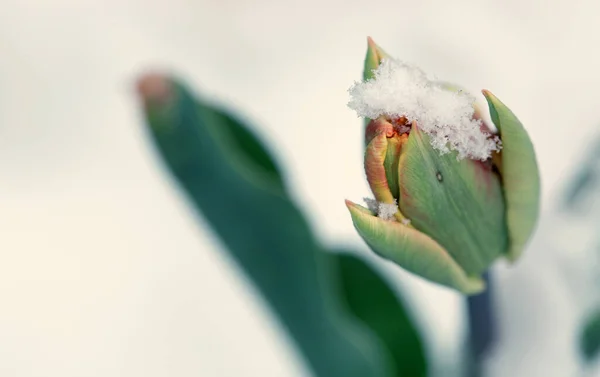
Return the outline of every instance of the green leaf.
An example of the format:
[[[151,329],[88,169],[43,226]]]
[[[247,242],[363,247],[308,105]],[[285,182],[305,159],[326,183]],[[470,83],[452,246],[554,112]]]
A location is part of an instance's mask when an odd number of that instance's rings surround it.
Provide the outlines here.
[[[233,116],[217,108],[199,104],[203,112],[214,119],[214,121],[206,124],[210,127],[212,132],[224,139],[223,144],[231,149],[230,153],[235,154],[240,153],[239,158],[243,159],[251,164],[255,164],[255,168],[265,175],[262,179],[269,181],[283,189],[284,185],[283,178],[280,169],[271,153],[251,130],[241,124],[241,122]]]
[[[347,295],[339,293],[340,286],[347,287],[344,279],[356,279],[355,272],[347,270],[342,260],[340,271],[337,259],[325,251],[312,234],[305,219],[292,201],[279,186],[280,179],[268,180],[269,174],[279,176],[272,158],[265,159],[266,153],[256,152],[264,149],[257,138],[248,144],[248,133],[240,130],[247,128],[237,121],[235,127],[227,124],[232,118],[195,99],[185,87],[168,80],[158,94],[142,90],[151,135],[162,158],[173,175],[183,188],[192,202],[212,227],[238,265],[256,286],[288,332],[316,376],[323,377],[383,377],[396,376],[393,351],[385,348],[386,342],[380,340],[368,325],[356,318],[348,308]],[[395,316],[402,307],[397,305]]]
[[[422,343],[419,335],[415,329],[404,305],[387,283],[369,264],[348,252],[336,254],[340,268],[342,280],[342,288],[350,308],[355,316],[377,334],[391,352],[397,373],[396,376],[417,377],[423,377],[427,375],[427,367]]]
[[[585,360],[590,361],[597,357],[600,350],[600,310],[598,310],[589,318],[584,327],[581,334],[580,339],[580,351],[585,359]]]
[[[509,260],[513,261],[517,259],[525,247],[535,227],[539,215],[540,201],[540,177],[533,145],[526,130],[512,111],[490,92],[484,89],[483,93],[488,103],[491,117],[493,122],[497,128],[502,141],[501,162],[501,170],[505,200],[507,209],[506,213],[510,244],[507,256]]]

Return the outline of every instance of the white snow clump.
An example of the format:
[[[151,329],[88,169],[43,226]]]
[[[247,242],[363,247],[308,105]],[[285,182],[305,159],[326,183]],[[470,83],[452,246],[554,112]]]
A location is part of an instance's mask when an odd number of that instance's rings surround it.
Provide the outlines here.
[[[375,199],[369,198],[363,198],[363,199],[367,205],[368,209],[372,212],[376,213],[378,217],[384,220],[393,220],[396,213],[398,209],[397,202],[395,199],[393,203],[387,203],[379,202]]]
[[[498,151],[501,147],[498,137],[492,137],[480,129],[481,121],[473,119],[475,98],[462,90],[453,91],[443,87],[441,83],[435,81],[419,68],[394,59],[384,59],[374,73],[374,77],[368,81],[355,83],[349,90],[351,98],[348,106],[357,112],[358,116],[374,119],[380,116],[386,116],[393,120],[404,116],[409,122],[416,122],[418,128],[429,136],[432,147],[443,154],[453,150],[458,152],[458,159],[468,158],[486,161],[493,151]]]

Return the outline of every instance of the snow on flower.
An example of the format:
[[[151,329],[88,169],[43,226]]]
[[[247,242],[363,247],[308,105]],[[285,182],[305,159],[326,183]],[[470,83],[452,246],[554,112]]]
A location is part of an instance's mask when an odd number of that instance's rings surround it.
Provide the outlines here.
[[[379,202],[375,199],[369,198],[364,198],[365,203],[366,203],[368,208],[380,218],[384,220],[393,220],[395,215],[398,210],[397,200],[394,200],[394,203],[387,203]]]
[[[403,116],[410,122],[415,122],[420,129],[430,136],[431,145],[442,154],[456,150],[459,159],[466,158],[485,160],[491,155],[492,151],[498,151],[500,147],[498,138],[480,130],[481,121],[473,118],[475,97],[463,91],[449,91],[419,68],[394,59],[384,59],[374,73],[374,77],[368,81],[355,83],[349,90],[351,98],[347,106],[357,112],[358,116],[374,119],[380,116],[385,116],[395,120]]]

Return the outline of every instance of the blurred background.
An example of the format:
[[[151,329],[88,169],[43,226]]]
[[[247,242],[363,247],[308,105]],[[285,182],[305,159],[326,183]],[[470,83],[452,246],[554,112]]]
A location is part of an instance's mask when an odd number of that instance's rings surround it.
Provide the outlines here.
[[[575,206],[564,203],[580,171],[597,172],[595,141],[600,122],[598,98],[600,55],[600,4],[592,0],[550,1],[324,1],[224,0],[218,1],[2,0],[0,16],[0,375],[8,377],[57,376],[309,376],[307,370],[254,290],[220,249],[221,245],[206,226],[197,226],[196,216],[166,172],[149,141],[133,88],[138,74],[156,68],[177,74],[205,95],[245,116],[272,148],[288,174],[289,187],[320,238],[328,245],[358,245],[365,254],[369,252],[355,232],[342,200],[359,200],[370,193],[363,177],[361,121],[346,107],[348,86],[361,78],[367,34],[391,54],[477,93],[483,88],[491,90],[521,118],[536,146],[543,183],[543,216],[532,244],[516,267],[501,262],[493,269],[502,339],[487,367],[491,376],[557,376],[600,375],[600,369],[582,368],[576,341],[584,317],[599,301],[598,226],[600,213],[593,179],[586,189],[587,201]],[[385,263],[380,265],[404,290],[429,347],[434,375],[446,376],[447,367],[458,363],[465,334],[464,303],[459,294],[423,281]]]

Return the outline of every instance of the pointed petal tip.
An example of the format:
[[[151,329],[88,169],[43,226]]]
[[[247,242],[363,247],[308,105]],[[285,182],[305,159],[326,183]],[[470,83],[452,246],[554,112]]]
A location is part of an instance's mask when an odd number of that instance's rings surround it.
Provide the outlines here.
[[[371,36],[367,36],[367,42],[369,47],[372,48],[377,48],[377,45],[376,44]]]
[[[349,210],[350,209],[356,207],[356,204],[351,201],[347,199],[345,199],[345,204]]]
[[[348,209],[353,220],[358,216],[364,215],[373,216],[375,215],[368,209],[347,199],[346,198],[345,203]]]
[[[486,89],[482,89],[482,91],[481,91],[485,98],[489,100],[497,100],[497,97],[490,91]]]
[[[378,63],[384,58],[388,56],[383,50],[380,46],[379,47],[375,41],[374,41],[372,37],[368,36],[367,38],[368,48],[376,59]]]
[[[368,80],[374,77],[373,70],[378,68],[382,60],[390,57],[381,47],[377,45],[371,37],[367,37],[368,46],[363,74],[363,79]]]

